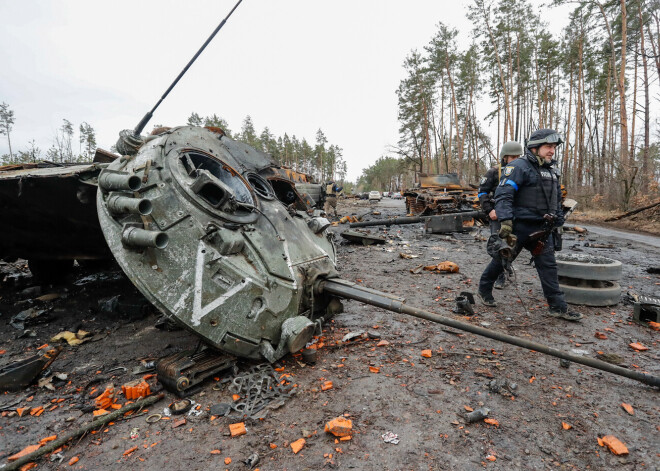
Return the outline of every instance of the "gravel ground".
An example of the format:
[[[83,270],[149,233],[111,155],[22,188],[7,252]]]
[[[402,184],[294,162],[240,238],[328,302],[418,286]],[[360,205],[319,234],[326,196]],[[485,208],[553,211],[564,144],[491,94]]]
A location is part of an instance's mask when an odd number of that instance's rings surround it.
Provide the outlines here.
[[[317,343],[317,363],[305,364],[300,355],[287,356],[275,365],[278,375],[286,374],[295,394],[257,419],[211,416],[210,406],[233,401],[224,378],[209,381],[192,398],[199,407],[198,413],[146,423],[146,416],[163,411],[175,398],[171,393],[145,411],[123,418],[71,442],[63,450],[37,462],[37,469],[85,469],[106,470],[130,467],[144,469],[251,469],[242,462],[255,452],[260,456],[256,467],[263,470],[346,469],[382,470],[563,469],[660,469],[658,390],[634,381],[579,365],[561,368],[558,359],[354,301],[344,301],[344,312],[327,325]],[[64,380],[53,379],[53,391],[36,385],[0,397],[0,461],[50,435],[61,436],[94,419],[87,410],[94,387],[100,393],[108,383],[118,386],[138,377],[131,372],[144,362],[197,346],[197,338],[188,332],[155,329],[158,314],[153,308],[103,312],[98,301],[120,294],[122,301],[139,306],[144,300],[116,266],[97,270],[77,268],[58,285],[36,287],[23,261],[0,265],[1,367],[33,354],[57,332],[82,329],[92,334],[92,341],[62,350],[47,374],[67,374]],[[342,278],[405,298],[408,304],[581,355],[617,354],[623,366],[660,376],[658,333],[631,321],[632,305],[623,303],[606,308],[576,307],[585,317],[579,324],[548,317],[536,272],[522,255],[516,262],[516,282],[495,293],[498,308],[475,305],[476,316],[466,317],[453,313],[455,297],[462,291],[476,292],[477,281],[488,260],[485,251],[486,229],[477,230],[459,239],[442,235],[424,235],[421,224],[370,229],[388,239],[385,245],[364,246],[347,243],[338,237],[338,267]],[[565,236],[564,250],[602,255],[624,261],[622,289],[639,294],[659,295],[660,276],[646,273],[648,267],[660,267],[660,248],[612,235]],[[404,215],[403,201],[386,199],[379,203],[343,199],[339,205],[340,215],[357,214],[367,219]],[[9,325],[12,316],[30,307],[50,309],[48,321],[28,327],[34,337]],[[353,421],[352,439],[340,441],[323,430],[326,422],[341,415]],[[628,446],[629,455],[617,456],[598,444],[598,438],[612,434]],[[459,273],[410,272],[416,266],[436,264],[446,260],[459,264]],[[466,421],[468,410],[488,407],[490,423]],[[231,438],[228,424],[245,421],[247,434]],[[585,242],[615,243],[615,249],[586,248]],[[399,444],[385,443],[382,435],[390,431],[398,436]],[[304,437],[303,449],[295,455],[289,444]],[[628,346],[635,341],[649,348],[638,353]],[[58,298],[38,302],[36,296],[54,293]],[[341,342],[348,333],[360,334],[353,340]],[[631,404],[634,414],[628,414],[620,404]],[[331,229],[339,234],[348,227],[340,224]],[[43,405],[44,413],[29,415]],[[331,380],[330,390],[321,386]],[[15,411],[26,407],[22,417]]]

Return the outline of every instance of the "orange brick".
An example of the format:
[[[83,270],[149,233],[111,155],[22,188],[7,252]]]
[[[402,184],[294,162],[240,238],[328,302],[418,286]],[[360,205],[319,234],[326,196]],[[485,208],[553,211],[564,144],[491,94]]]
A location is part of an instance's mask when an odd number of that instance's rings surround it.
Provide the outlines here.
[[[239,422],[241,423],[230,424],[229,426],[231,434],[232,437],[236,437],[247,433],[244,422]]]
[[[607,435],[602,438],[603,444],[608,447],[611,452],[616,455],[627,455],[629,452],[626,446],[622,442],[612,435]]]
[[[343,417],[338,417],[326,423],[325,428],[325,432],[330,433],[338,437],[343,437],[351,435],[352,429],[352,421]]]
[[[296,454],[302,449],[306,442],[304,438],[301,438],[291,443],[290,446],[294,453],[295,454]]]

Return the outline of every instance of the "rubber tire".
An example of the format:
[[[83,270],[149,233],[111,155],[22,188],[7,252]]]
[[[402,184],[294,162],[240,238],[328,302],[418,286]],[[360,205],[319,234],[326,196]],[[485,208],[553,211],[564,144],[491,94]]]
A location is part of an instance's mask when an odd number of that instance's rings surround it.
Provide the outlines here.
[[[558,254],[556,256],[558,275],[571,278],[585,280],[610,281],[617,281],[621,279],[622,271],[622,262],[605,257],[587,255],[567,254]]]
[[[559,287],[564,293],[566,302],[575,305],[583,305],[600,307],[614,305],[619,303],[621,295],[621,288],[618,282],[603,281],[599,281],[604,287],[575,286],[582,280],[572,280],[560,277],[559,282]]]

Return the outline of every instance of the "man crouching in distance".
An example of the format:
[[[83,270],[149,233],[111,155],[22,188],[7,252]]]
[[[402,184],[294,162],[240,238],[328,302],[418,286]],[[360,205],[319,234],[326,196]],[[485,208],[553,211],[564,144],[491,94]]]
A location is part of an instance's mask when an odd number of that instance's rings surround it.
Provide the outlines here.
[[[554,156],[557,146],[563,142],[560,135],[552,129],[539,129],[531,134],[523,157],[515,160],[504,168],[502,179],[495,193],[495,211],[502,227],[498,233],[501,239],[506,239],[513,248],[513,259],[525,248],[531,252],[549,308],[549,316],[575,321],[582,319],[582,314],[569,309],[559,286],[553,239],[551,232],[540,251],[537,242],[531,239],[529,235],[545,230],[549,221],[556,227],[560,227],[565,223],[561,203],[561,191],[558,170],[552,166],[555,164]],[[501,262],[493,259],[485,269],[480,279],[478,295],[486,306],[496,306],[492,293],[493,284],[504,268]]]
[[[500,164],[489,169],[481,180],[478,192],[478,196],[482,210],[490,218],[490,229],[491,235],[498,234],[500,229],[500,224],[495,209],[494,193],[500,181],[503,167],[519,157],[524,152],[521,144],[515,141],[510,141],[503,144],[500,151]],[[503,289],[505,285],[505,275],[503,271],[498,277],[494,284],[494,288],[499,289]]]

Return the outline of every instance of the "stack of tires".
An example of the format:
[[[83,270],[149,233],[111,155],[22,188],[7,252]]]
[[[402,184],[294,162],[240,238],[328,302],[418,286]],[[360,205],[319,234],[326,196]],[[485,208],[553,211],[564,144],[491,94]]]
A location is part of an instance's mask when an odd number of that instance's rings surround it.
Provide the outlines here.
[[[557,253],[557,262],[560,288],[564,291],[566,302],[571,304],[593,306],[607,306],[616,304],[620,301],[621,288],[618,282],[621,278],[622,266],[620,261],[596,255],[570,254],[561,254]]]

